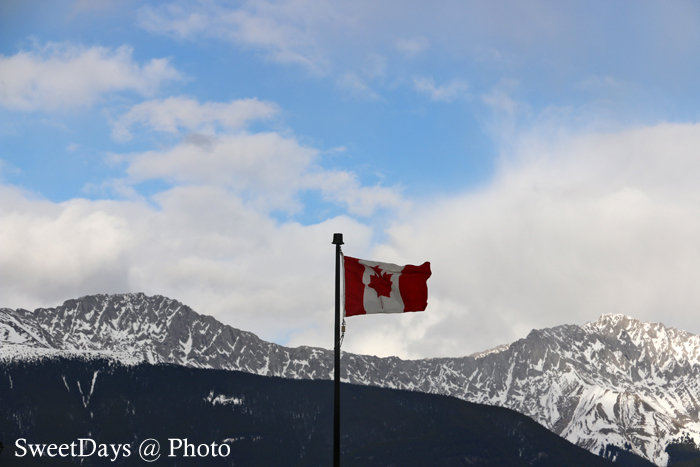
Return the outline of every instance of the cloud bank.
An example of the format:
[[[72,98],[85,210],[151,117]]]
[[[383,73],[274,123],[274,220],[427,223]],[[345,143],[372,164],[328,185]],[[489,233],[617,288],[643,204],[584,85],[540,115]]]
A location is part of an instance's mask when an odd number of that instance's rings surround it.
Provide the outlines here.
[[[700,329],[696,311],[700,303],[700,197],[695,181],[700,170],[700,124],[661,124],[615,132],[570,134],[534,130],[520,135],[502,160],[497,176],[483,189],[431,200],[416,200],[393,212],[382,241],[377,242],[377,228],[343,215],[310,225],[278,221],[243,192],[248,188],[283,207],[293,194],[312,186],[340,199],[375,198],[374,189],[357,185],[345,194],[335,172],[318,172],[316,184],[302,185],[316,152],[292,140],[271,133],[224,135],[202,144],[185,140],[169,150],[141,153],[130,158],[126,171],[134,179],[159,177],[175,179],[175,185],[148,199],[115,201],[72,200],[58,205],[5,185],[0,213],[0,239],[5,247],[0,255],[0,295],[7,306],[47,305],[68,297],[89,293],[137,290],[173,296],[224,321],[280,343],[329,346],[332,326],[333,232],[344,232],[346,254],[402,264],[431,260],[433,267],[428,311],[405,315],[349,318],[346,351],[410,358],[465,355],[525,336],[533,328],[592,320],[603,313],[625,313],[641,319],[657,320],[696,332]],[[236,152],[259,155],[253,160],[235,157]]]
[[[504,159],[496,179],[484,190],[417,204],[408,217],[399,218],[388,231],[389,240],[374,250],[373,256],[398,263],[431,259],[434,273],[430,281],[430,294],[435,300],[426,315],[411,317],[410,326],[422,331],[419,339],[408,338],[407,324],[385,320],[378,326],[352,319],[363,349],[369,350],[381,335],[396,336],[395,346],[402,348],[402,355],[456,355],[457,349],[481,350],[525,336],[530,329],[569,323],[584,323],[604,313],[623,313],[644,320],[658,321],[695,332],[700,331],[700,321],[696,312],[700,302],[700,291],[695,285],[700,279],[700,191],[695,182],[700,171],[700,124],[662,124],[611,133],[591,133],[563,136],[535,130],[518,138],[513,152]]]

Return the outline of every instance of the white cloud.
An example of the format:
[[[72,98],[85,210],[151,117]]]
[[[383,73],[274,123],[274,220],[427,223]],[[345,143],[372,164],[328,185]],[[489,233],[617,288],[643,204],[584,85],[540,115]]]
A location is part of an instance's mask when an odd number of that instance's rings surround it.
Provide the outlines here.
[[[0,197],[3,201],[0,210],[0,237],[5,246],[0,253],[0,277],[3,284],[1,296],[11,304],[23,298],[30,304],[43,299],[82,293],[86,289],[118,290],[126,285],[121,275],[129,267],[125,253],[134,240],[123,219],[109,212],[109,207],[115,205],[108,202],[91,203],[83,200],[76,200],[62,205],[32,198],[14,188],[0,186]]]
[[[210,28],[212,20],[214,20],[212,13],[203,8],[202,11],[193,11],[192,5],[197,8],[196,4],[191,4],[189,10],[177,4],[170,4],[154,8],[148,5],[141,8],[138,12],[139,20],[141,27],[151,32],[173,36],[177,38],[183,38],[188,39],[200,34],[206,33]]]
[[[389,241],[375,249],[372,257],[398,263],[432,261],[433,275],[429,282],[431,298],[428,310],[422,315],[410,316],[408,323],[424,332],[418,340],[408,337],[407,322],[387,320],[369,322],[352,320],[353,335],[346,338],[347,351],[371,351],[373,345],[360,335],[395,336],[393,348],[408,356],[467,354],[526,336],[530,329],[590,321],[605,313],[622,313],[696,332],[700,331],[700,289],[696,285],[700,279],[700,193],[696,181],[700,173],[700,125],[665,124],[612,133],[559,136],[537,131],[520,137],[491,185],[481,191],[419,204],[388,230]]]
[[[354,174],[346,171],[322,169],[317,163],[320,151],[300,144],[296,139],[273,132],[255,133],[240,132],[235,134],[209,135],[194,133],[187,135],[180,143],[169,149],[126,155],[111,155],[112,163],[126,162],[128,179],[120,182],[132,185],[146,180],[163,179],[178,184],[189,184],[221,186],[244,197],[262,211],[277,210],[296,212],[302,207],[297,198],[301,192],[309,190],[319,191],[326,201],[345,206],[351,214],[370,216],[379,208],[404,209],[407,204],[397,187],[363,186]]]
[[[337,84],[339,88],[349,91],[351,95],[357,98],[364,99],[372,101],[380,99],[380,96],[374,91],[370,87],[364,80],[354,73],[346,73],[337,80]]]
[[[132,60],[132,48],[125,46],[114,49],[96,46],[88,48],[67,43],[49,43],[43,47],[38,47],[30,51],[23,51],[8,57],[0,55],[0,105],[10,109],[23,111],[71,109],[90,106],[107,93],[121,91],[132,91],[146,96],[154,94],[163,82],[180,78],[180,74],[171,66],[168,59],[153,59],[141,65]]]
[[[152,100],[141,103],[133,107],[114,122],[112,136],[119,141],[129,141],[132,137],[131,128],[136,125],[145,127],[151,130],[177,134],[182,130],[210,133],[215,133],[218,129],[237,130],[244,128],[251,121],[255,120],[268,119],[278,113],[279,109],[275,104],[254,99],[244,99],[234,100],[229,103],[208,102],[201,104],[195,99],[184,97],[172,97],[162,100]]]
[[[315,73],[325,73],[329,65],[320,46],[314,28],[315,22],[331,20],[337,17],[327,2],[316,2],[309,4],[290,2],[274,3],[260,0],[245,2],[238,8],[232,9],[209,2],[184,7],[179,4],[171,4],[158,7],[145,6],[139,10],[139,22],[142,27],[151,32],[173,36],[177,38],[189,39],[200,36],[211,37],[228,40],[240,45],[264,51],[267,58],[282,63],[298,64]]]
[[[412,38],[408,39],[397,39],[396,44],[396,48],[405,55],[409,57],[413,57],[418,55],[430,48],[430,41],[426,37],[422,36]]]
[[[210,136],[191,133],[184,141],[169,149],[161,151],[151,151],[130,156],[126,172],[134,182],[152,179],[164,179],[180,183],[225,186],[239,193],[246,193],[254,198],[261,209],[284,209],[294,211],[296,207],[295,196],[299,189],[302,178],[317,155],[317,150],[299,145],[295,139],[283,137],[276,133],[241,133],[232,135]]]
[[[403,197],[399,189],[395,187],[383,187],[379,185],[370,187],[362,185],[354,174],[346,171],[320,170],[307,174],[303,182],[305,188],[320,190],[325,199],[345,206],[350,214],[362,216],[370,216],[379,208],[398,210],[408,209],[410,205]]]
[[[677,2],[664,8],[650,1],[638,2],[633,10],[627,5],[607,4],[600,8],[586,8],[575,2],[443,0],[438,8],[431,2],[414,2],[408,7],[401,1],[339,0],[243,0],[238,2],[208,0],[196,2],[179,1],[142,8],[139,13],[140,25],[150,31],[184,40],[219,39],[247,50],[259,51],[265,58],[279,63],[298,64],[314,73],[331,75],[335,79],[344,72],[361,74],[364,58],[371,54],[419,56],[430,60],[410,63],[389,59],[388,76],[396,80],[405,80],[405,67],[436,65],[440,68],[460,62],[460,68],[474,71],[477,76],[468,78],[472,85],[489,84],[505,77],[517,77],[529,81],[539,100],[549,87],[565,89],[568,83],[579,81],[592,73],[633,80],[650,91],[650,96],[667,91],[674,99],[692,92],[696,81],[693,61],[685,59],[699,36],[694,9],[688,2]],[[616,27],[606,27],[618,23],[621,12],[634,15],[635,21]],[[408,74],[424,74],[426,70],[413,68]],[[480,63],[477,71],[473,59]]]
[[[402,196],[399,187],[363,186],[354,173],[342,170],[325,169],[320,164],[321,151],[300,143],[291,133],[265,132],[252,133],[241,128],[250,120],[268,118],[279,111],[275,104],[254,99],[235,100],[230,103],[200,103],[193,99],[177,97],[164,100],[153,100],[135,106],[115,122],[113,134],[117,139],[126,140],[131,137],[130,129],[136,125],[176,134],[183,130],[189,131],[179,142],[167,148],[131,154],[112,154],[106,157],[106,162],[114,167],[124,163],[127,178],[112,180],[99,186],[89,186],[90,191],[109,190],[131,199],[140,198],[133,186],[148,180],[165,180],[176,185],[223,186],[264,212],[276,209],[296,214],[302,207],[299,199],[304,191],[317,191],[328,202],[345,207],[352,215],[371,216],[379,209],[404,209],[408,205]]]
[[[438,86],[432,78],[422,77],[414,79],[414,88],[418,91],[427,94],[431,100],[435,101],[450,102],[456,99],[469,97],[469,86],[467,82],[462,80],[453,80],[446,84]]]
[[[176,188],[160,193],[151,201],[101,201],[73,200],[59,204],[35,198],[14,188],[0,187],[0,240],[4,246],[0,254],[0,299],[2,306],[31,308],[39,306],[54,306],[63,300],[93,293],[115,293],[139,291],[177,298],[200,312],[213,315],[226,323],[257,333],[265,339],[284,341],[290,330],[323,326],[323,316],[333,312],[332,280],[334,251],[331,241],[333,232],[344,232],[352,238],[355,245],[368,247],[372,232],[368,227],[342,215],[315,225],[305,226],[292,222],[279,223],[245,204],[239,197],[220,187],[191,186]],[[329,327],[325,344],[331,346],[332,331]]]

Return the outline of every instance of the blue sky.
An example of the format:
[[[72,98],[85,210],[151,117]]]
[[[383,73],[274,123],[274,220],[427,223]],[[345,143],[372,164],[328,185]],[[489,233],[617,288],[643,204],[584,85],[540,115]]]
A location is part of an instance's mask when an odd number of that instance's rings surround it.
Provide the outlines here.
[[[332,318],[332,233],[345,232],[347,254],[398,263],[433,262],[430,308],[423,315],[353,318],[345,346],[350,351],[415,358],[464,355],[522,337],[533,328],[594,320],[602,313],[622,313],[700,332],[695,285],[700,264],[699,188],[700,119],[700,58],[693,48],[700,40],[700,8],[693,2],[442,1],[438,2],[287,0],[149,2],[105,0],[7,1],[0,3],[0,242],[0,306],[33,308],[92,293],[143,292],[170,296],[232,325],[285,345],[330,345]]]

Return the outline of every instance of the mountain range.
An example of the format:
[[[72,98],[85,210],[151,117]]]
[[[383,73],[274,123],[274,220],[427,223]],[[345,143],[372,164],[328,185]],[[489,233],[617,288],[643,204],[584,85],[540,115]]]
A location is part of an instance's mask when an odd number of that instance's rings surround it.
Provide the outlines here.
[[[341,378],[343,382],[452,396],[470,402],[510,408],[527,416],[567,440],[594,453],[614,460],[624,452],[631,452],[663,467],[684,458],[700,456],[697,447],[700,442],[700,336],[655,323],[644,323],[622,315],[603,315],[595,322],[532,331],[525,339],[467,357],[414,360],[343,354]],[[331,350],[307,347],[289,348],[266,342],[251,333],[232,328],[169,298],[139,294],[85,296],[54,308],[31,310],[0,308],[0,357],[12,361],[34,359],[39,356],[97,355],[132,364],[141,362],[174,364],[191,368],[235,370],[267,376],[320,380],[333,378],[333,355]]]

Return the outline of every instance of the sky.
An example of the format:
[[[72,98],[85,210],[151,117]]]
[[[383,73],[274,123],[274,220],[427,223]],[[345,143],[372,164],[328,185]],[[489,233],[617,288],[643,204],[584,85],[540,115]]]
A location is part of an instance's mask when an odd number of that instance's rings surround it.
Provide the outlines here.
[[[32,309],[53,306],[84,295],[137,292],[174,298],[225,323],[281,345],[333,347],[334,233],[344,233],[343,252],[349,256],[399,264],[432,263],[428,309],[422,313],[348,318],[343,351],[409,359],[464,356],[523,338],[533,329],[594,321],[602,314],[619,313],[700,334],[700,54],[700,6],[693,1],[398,0],[207,0],[193,1],[75,0],[0,0],[0,307]]]

